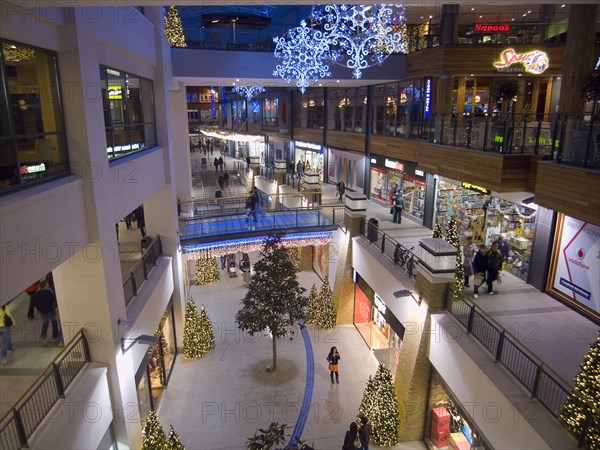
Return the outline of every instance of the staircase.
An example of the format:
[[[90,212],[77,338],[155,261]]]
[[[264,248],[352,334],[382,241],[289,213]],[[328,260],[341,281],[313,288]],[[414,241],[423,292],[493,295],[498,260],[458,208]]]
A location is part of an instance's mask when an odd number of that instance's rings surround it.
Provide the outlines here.
[[[222,172],[209,171],[205,170],[192,173],[193,195],[192,199],[195,203],[195,215],[201,214],[201,211],[208,211],[212,213],[217,213],[221,210],[228,213],[243,210],[248,193],[245,181],[240,178],[237,171],[233,170],[225,170]],[[222,198],[217,201],[216,192],[221,190],[218,185],[218,178],[225,173],[229,173],[229,185],[222,190]]]

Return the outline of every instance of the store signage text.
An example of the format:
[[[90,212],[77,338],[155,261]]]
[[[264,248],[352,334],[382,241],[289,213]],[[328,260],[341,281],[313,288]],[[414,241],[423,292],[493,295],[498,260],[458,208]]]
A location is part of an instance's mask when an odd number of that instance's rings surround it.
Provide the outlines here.
[[[425,80],[425,86],[424,109],[424,119],[429,119],[430,117],[431,104],[432,82],[432,78],[430,77],[426,77]]]
[[[417,169],[415,169],[415,175],[423,177],[425,176],[425,172],[421,170]]]
[[[523,72],[523,71],[534,74],[542,74],[549,66],[549,60],[547,55],[544,51],[536,50],[519,54],[514,49],[510,48],[503,51],[500,55],[500,59],[492,64],[500,72]],[[522,66],[511,67],[516,64],[520,64]]]
[[[33,173],[37,173],[46,171],[46,168],[45,163],[42,163],[37,165],[23,166],[20,167],[20,173],[22,174]]]
[[[466,182],[462,182],[462,187],[468,189],[480,192],[484,194],[489,194],[490,190],[484,187],[483,187]]]
[[[402,171],[404,170],[404,166],[403,164],[398,162],[399,161],[391,160],[386,158],[385,161],[384,166],[391,169],[395,170]]]
[[[511,30],[511,24],[507,23],[502,24],[475,24],[473,31],[480,32],[507,32]]]
[[[404,180],[418,185],[425,186],[426,186],[426,183],[424,181],[414,178],[408,176],[404,176]]]
[[[387,308],[385,304],[379,296],[378,294],[375,294],[374,301],[376,307],[381,314],[385,316]]]
[[[371,158],[370,160],[371,164],[377,164],[377,159],[375,158]]]
[[[296,147],[308,149],[316,151],[321,151],[321,145],[310,143],[299,141],[295,141],[295,145]]]

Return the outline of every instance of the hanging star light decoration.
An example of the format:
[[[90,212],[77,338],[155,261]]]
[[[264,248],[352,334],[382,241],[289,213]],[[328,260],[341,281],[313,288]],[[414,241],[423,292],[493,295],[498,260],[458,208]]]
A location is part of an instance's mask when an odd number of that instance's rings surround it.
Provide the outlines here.
[[[235,92],[245,97],[249,101],[255,96],[265,91],[265,87],[258,85],[236,85],[233,89]]]
[[[406,36],[406,19],[403,5],[334,5],[314,6],[312,12],[312,16],[323,28],[323,36],[330,46],[329,54],[334,62],[352,69],[354,78],[358,79],[362,78],[362,70],[377,64],[381,64],[391,53],[407,53]]]
[[[274,52],[277,63],[273,75],[284,79],[290,84],[294,79],[302,94],[311,83],[317,83],[320,79],[331,76],[328,62],[330,58],[329,52],[330,50],[328,41],[324,39],[323,32],[308,27],[305,21],[301,21],[301,26],[291,29],[282,37],[274,37],[273,40],[276,45]]]

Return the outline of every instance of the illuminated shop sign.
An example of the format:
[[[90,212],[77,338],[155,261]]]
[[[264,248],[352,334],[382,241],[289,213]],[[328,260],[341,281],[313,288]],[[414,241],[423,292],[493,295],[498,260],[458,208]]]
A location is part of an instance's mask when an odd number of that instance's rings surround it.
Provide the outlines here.
[[[26,166],[28,165],[22,166],[20,168],[20,174],[37,173],[46,171],[46,168],[45,163],[41,163],[37,165],[32,165]]]
[[[386,158],[385,161],[384,166],[387,168],[399,171],[403,171],[404,169],[404,165],[398,161],[392,160]]]
[[[404,176],[404,180],[421,186],[426,186],[426,183],[423,181],[416,178],[411,177],[407,176]]]
[[[415,169],[415,175],[423,177],[425,176],[425,172],[421,170],[417,169]]]
[[[372,164],[377,164],[377,160],[376,158],[372,158],[370,159],[371,163]]]
[[[500,72],[525,72],[535,74],[542,74],[549,66],[549,60],[547,55],[545,52],[538,50],[534,50],[524,53],[517,53],[514,49],[510,48],[503,51],[500,55],[500,59],[492,64]]]
[[[431,77],[427,77],[426,79],[425,77],[425,87],[424,110],[424,119],[430,119],[431,99],[432,83],[432,79]]]
[[[109,85],[108,88],[108,98],[111,100],[118,100],[122,99],[122,87],[119,85]]]
[[[466,182],[462,182],[462,187],[468,189],[480,192],[484,194],[489,194],[490,190],[484,187],[483,187]]]
[[[506,32],[511,31],[511,23],[504,23],[502,24],[475,24],[472,31],[479,32]]]
[[[295,143],[295,147],[298,148],[308,149],[321,152],[321,145],[299,141],[294,141]]]

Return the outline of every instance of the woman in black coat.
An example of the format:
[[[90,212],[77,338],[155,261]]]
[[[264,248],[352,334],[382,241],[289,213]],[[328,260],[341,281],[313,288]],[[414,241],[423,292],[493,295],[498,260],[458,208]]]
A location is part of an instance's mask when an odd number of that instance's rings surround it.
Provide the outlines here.
[[[343,446],[343,450],[350,450],[359,449],[362,447],[356,447],[354,444],[356,440],[358,433],[358,426],[356,422],[351,422],[350,429],[346,432]]]
[[[473,269],[475,276],[482,275],[485,280],[485,276],[488,266],[488,254],[487,247],[483,244],[481,244],[478,251],[475,256],[472,263]],[[478,288],[482,283],[478,285],[474,279],[474,298],[478,298]]]
[[[342,358],[338,352],[336,347],[331,347],[330,351],[327,357],[327,361],[329,362],[329,366],[331,381],[332,384],[334,384],[334,373],[335,375],[335,380],[339,385],[339,360]]]

